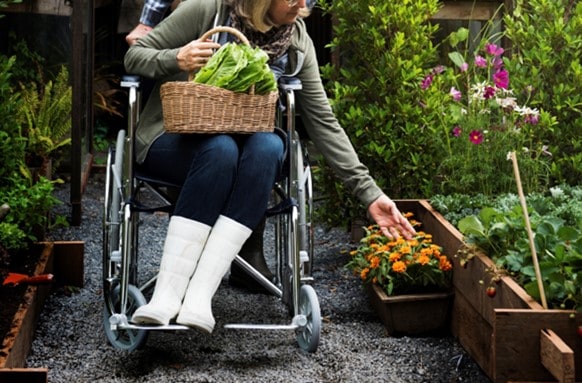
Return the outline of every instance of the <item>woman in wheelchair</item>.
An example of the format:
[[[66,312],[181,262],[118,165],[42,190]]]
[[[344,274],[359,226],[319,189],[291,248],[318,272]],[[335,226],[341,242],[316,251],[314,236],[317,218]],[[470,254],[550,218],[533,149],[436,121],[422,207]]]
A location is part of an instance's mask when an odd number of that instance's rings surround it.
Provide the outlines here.
[[[253,46],[257,46],[269,53],[269,64],[276,76],[293,75],[301,80],[303,89],[298,91],[298,107],[309,136],[339,177],[368,208],[369,214],[388,236],[395,237],[402,235],[408,238],[414,233],[414,229],[372,179],[367,169],[359,160],[349,140],[333,114],[321,81],[313,43],[308,36],[302,19],[308,12],[305,0],[187,0],[148,34],[130,47],[125,57],[125,65],[128,72],[159,80],[142,113],[136,135],[136,160],[152,174],[183,186],[168,228],[160,268],[153,295],[149,303],[138,308],[131,319],[133,323],[166,325],[176,317],[176,323],[212,332],[215,324],[211,308],[211,300],[234,258],[264,216],[271,190],[284,161],[284,143],[277,133],[257,133],[250,135],[227,135],[169,134],[164,132],[159,91],[160,82],[186,78],[187,74],[201,68],[217,48],[230,37],[220,35],[218,42],[198,40],[203,33],[217,25],[228,25],[241,31]]]

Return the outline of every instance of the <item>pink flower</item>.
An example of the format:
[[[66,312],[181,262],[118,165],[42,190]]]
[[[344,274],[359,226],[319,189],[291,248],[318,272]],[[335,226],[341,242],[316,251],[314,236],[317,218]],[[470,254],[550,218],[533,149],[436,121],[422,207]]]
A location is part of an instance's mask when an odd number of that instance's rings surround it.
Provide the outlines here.
[[[502,69],[503,65],[503,61],[502,58],[498,57],[494,57],[492,60],[492,65],[494,69],[498,71],[498,70]]]
[[[432,71],[432,74],[436,74],[437,75],[443,73],[445,71],[445,67],[442,65],[437,65],[439,66],[434,67]]]
[[[494,56],[500,56],[504,53],[504,49],[503,48],[496,45],[496,44],[489,43],[487,44],[486,44],[485,48],[488,54]]]
[[[468,63],[464,62],[459,68],[459,69],[461,72],[465,72],[467,71],[469,67]]]
[[[496,91],[494,87],[490,86],[486,86],[484,89],[483,98],[487,100],[492,98],[493,97],[494,97]]]
[[[500,70],[493,75],[493,80],[496,86],[497,87],[503,89],[508,89],[509,85],[509,75],[507,71],[505,70]]]
[[[533,125],[537,125],[539,122],[539,115],[537,114],[529,114],[524,117],[525,124],[526,123]]]
[[[421,85],[421,89],[424,90],[428,89],[431,85],[433,80],[433,76],[432,75],[428,75],[422,80]]]
[[[461,100],[462,96],[462,95],[461,91],[457,90],[455,87],[451,87],[449,94],[451,95],[454,101],[458,101]]]
[[[456,125],[452,130],[452,134],[454,137],[458,137],[462,134],[462,130],[460,126]]]
[[[487,60],[483,57],[479,55],[478,54],[475,58],[475,65],[480,68],[486,68],[487,66]]]
[[[478,145],[482,143],[484,139],[484,135],[483,135],[482,131],[478,130],[474,130],[470,132],[469,137],[470,142],[471,142],[476,145]]]

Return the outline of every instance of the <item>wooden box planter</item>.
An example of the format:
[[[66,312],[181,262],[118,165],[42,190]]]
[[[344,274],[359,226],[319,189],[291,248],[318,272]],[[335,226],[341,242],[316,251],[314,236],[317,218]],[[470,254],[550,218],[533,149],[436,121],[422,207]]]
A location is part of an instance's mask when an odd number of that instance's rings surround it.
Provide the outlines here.
[[[11,329],[2,341],[0,352],[0,382],[35,382],[46,381],[46,369],[25,369],[25,362],[31,347],[37,323],[45,301],[51,290],[52,285],[29,285],[23,295],[22,303],[13,318]],[[38,247],[41,255],[35,270],[35,275],[40,274],[51,273],[55,275],[55,283],[62,285],[68,285],[82,287],[84,278],[83,267],[83,260],[84,242],[74,241],[69,242],[60,241],[39,243]]]
[[[454,263],[453,281],[455,294],[452,312],[450,330],[467,352],[471,355],[493,382],[497,383],[514,382],[567,382],[582,381],[582,337],[577,335],[577,327],[582,325],[582,314],[569,310],[546,310],[509,277],[503,277],[497,288],[497,293],[494,298],[488,297],[485,292],[486,284],[480,284],[481,279],[487,281],[487,269],[494,264],[486,255],[479,255],[473,258],[464,269],[453,256],[463,243],[463,235],[437,212],[425,200],[402,200],[397,202],[400,211],[413,211],[417,220],[423,223],[423,230],[433,235],[434,242],[442,246]]]

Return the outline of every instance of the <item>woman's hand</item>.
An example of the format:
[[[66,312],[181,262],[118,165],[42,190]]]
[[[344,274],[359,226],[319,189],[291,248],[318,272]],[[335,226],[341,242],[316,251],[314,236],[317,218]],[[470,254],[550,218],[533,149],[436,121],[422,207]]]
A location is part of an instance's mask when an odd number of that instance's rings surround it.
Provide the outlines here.
[[[370,215],[379,226],[383,234],[390,238],[398,238],[401,234],[405,239],[410,239],[416,232],[409,222],[400,212],[393,201],[385,195],[382,195],[368,206],[368,211]]]
[[[213,54],[215,50],[220,48],[220,44],[215,43],[210,40],[203,41],[199,40],[195,40],[184,46],[178,51],[177,58],[178,67],[182,70],[188,72],[193,72],[199,69],[205,65]]]

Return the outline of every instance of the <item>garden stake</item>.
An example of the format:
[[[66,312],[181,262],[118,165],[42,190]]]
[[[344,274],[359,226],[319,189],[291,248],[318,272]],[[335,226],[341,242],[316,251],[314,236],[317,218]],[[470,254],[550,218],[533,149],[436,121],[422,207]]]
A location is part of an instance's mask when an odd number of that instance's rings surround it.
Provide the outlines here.
[[[540,268],[536,251],[532,232],[525,198],[522,187],[517,160],[515,152],[510,152],[509,154],[513,163],[513,167],[516,180],[519,197],[524,216],[531,251],[536,275],[537,283],[542,303],[544,310],[548,308],[546,300],[545,291],[543,286]]]

